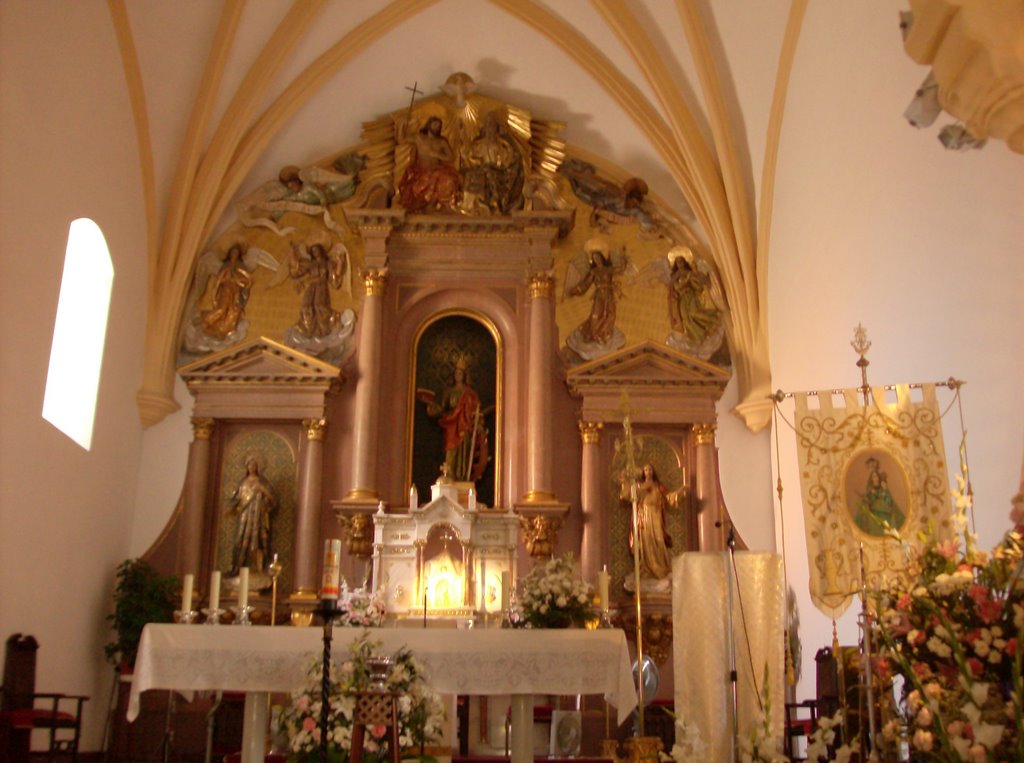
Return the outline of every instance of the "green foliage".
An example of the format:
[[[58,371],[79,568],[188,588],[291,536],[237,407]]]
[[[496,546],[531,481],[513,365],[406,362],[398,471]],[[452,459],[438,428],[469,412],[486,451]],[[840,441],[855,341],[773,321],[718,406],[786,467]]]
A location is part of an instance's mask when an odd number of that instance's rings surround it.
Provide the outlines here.
[[[114,612],[106,617],[115,632],[115,638],[105,646],[105,655],[112,664],[134,666],[142,630],[146,624],[152,622],[163,623],[172,622],[179,581],[175,576],[163,576],[148,563],[141,559],[129,559],[119,565],[116,575],[117,581],[114,593]]]

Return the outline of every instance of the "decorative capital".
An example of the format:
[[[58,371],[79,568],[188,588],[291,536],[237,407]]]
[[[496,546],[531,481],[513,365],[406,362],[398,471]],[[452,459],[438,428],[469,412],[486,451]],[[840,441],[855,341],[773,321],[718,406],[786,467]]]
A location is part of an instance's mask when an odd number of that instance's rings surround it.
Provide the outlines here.
[[[373,547],[373,524],[370,514],[364,513],[358,513],[347,516],[339,517],[338,521],[342,527],[348,553],[355,558],[366,559],[372,557]]]
[[[194,439],[198,441],[203,440],[207,441],[211,438],[215,425],[215,419],[207,417],[193,417],[191,421],[193,429]]]
[[[600,432],[603,427],[603,422],[592,422],[580,420],[578,424],[581,437],[584,444],[597,444],[600,440]]]
[[[693,427],[696,445],[701,445],[714,444],[715,440],[715,432],[717,428],[715,424],[695,424]]]
[[[302,423],[306,431],[307,440],[314,441],[323,442],[325,438],[327,423],[325,419],[304,419]]]
[[[534,516],[520,516],[520,522],[523,532],[524,544],[530,556],[536,558],[551,558],[554,549],[557,545],[557,532],[562,523],[561,518],[541,515]]]
[[[367,296],[381,296],[385,293],[388,278],[387,269],[385,268],[380,270],[370,269],[363,271],[363,279],[365,294]]]
[[[530,277],[528,286],[531,299],[546,298],[550,298],[554,282],[553,274],[549,271],[543,271],[534,274]]]

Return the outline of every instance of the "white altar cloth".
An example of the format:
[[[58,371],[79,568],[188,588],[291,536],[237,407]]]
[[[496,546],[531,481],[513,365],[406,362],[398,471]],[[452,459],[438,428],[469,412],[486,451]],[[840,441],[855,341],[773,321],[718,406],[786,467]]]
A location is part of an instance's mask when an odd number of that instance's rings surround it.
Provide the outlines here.
[[[407,646],[422,665],[432,689],[442,693],[478,695],[602,694],[617,708],[619,724],[625,721],[638,703],[625,636],[621,630],[523,630],[378,628],[369,630],[372,639],[382,642],[381,653],[390,655]],[[181,691],[216,690],[248,692],[288,692],[301,689],[306,682],[305,671],[311,660],[323,651],[321,628],[148,624],[142,633],[126,717],[130,721],[138,717],[140,693],[148,689],[168,689]],[[341,659],[349,644],[363,633],[364,629],[334,627],[331,661]]]

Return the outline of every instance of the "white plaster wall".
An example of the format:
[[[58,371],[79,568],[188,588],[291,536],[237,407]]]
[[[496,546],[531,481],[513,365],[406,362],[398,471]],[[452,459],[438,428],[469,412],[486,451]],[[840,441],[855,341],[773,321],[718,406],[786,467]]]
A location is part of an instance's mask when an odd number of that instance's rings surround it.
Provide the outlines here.
[[[1018,389],[1024,369],[1024,315],[1019,306],[1024,279],[1024,214],[1024,159],[995,142],[981,151],[958,153],[943,150],[936,137],[938,127],[919,133],[900,116],[926,71],[907,59],[898,43],[897,14],[900,2],[881,8],[845,3],[811,3],[797,56],[781,146],[771,253],[769,305],[773,388],[805,390],[859,385],[860,377],[850,342],[858,322],[866,326],[871,341],[869,379],[873,384],[939,381],[952,376],[964,380],[963,405],[981,545],[990,547],[1008,527],[1009,500],[1019,485],[1024,403]],[[814,652],[831,642],[831,624],[811,606],[807,592],[807,567],[794,436],[784,423],[779,431],[790,583],[797,595],[803,652],[801,698],[814,696]],[[952,481],[961,432],[956,407],[942,422]],[[856,644],[855,604],[839,624],[840,643]]]
[[[144,218],[135,141],[123,77],[106,3],[90,2],[53,5],[17,1],[0,3],[0,226],[0,297],[3,337],[0,364],[0,637],[16,632],[33,634],[39,642],[37,689],[89,694],[83,750],[99,750],[113,672],[102,660],[115,566],[128,555],[141,431],[133,400],[140,378],[146,275]],[[42,401],[69,222],[82,215],[93,218],[105,232],[114,267],[112,303],[92,447],[87,453],[41,418]]]

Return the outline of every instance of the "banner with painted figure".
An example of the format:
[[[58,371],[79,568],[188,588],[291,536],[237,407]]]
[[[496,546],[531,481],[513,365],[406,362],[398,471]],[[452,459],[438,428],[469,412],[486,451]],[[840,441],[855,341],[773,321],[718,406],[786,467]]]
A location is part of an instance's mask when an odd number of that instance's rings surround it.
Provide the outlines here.
[[[902,543],[919,546],[919,533],[932,525],[940,538],[952,536],[952,517],[947,468],[935,385],[924,385],[913,391],[905,385],[895,387],[895,402],[888,402],[884,388],[872,388],[867,406],[859,387],[841,392],[795,393],[797,439],[812,601],[824,614],[835,619],[846,610],[861,585],[861,565],[869,589],[904,573],[906,556]]]

